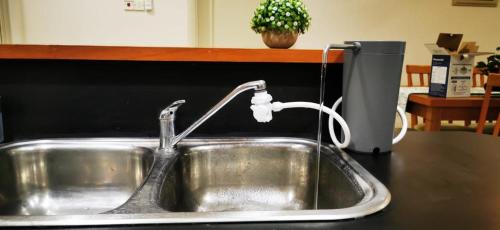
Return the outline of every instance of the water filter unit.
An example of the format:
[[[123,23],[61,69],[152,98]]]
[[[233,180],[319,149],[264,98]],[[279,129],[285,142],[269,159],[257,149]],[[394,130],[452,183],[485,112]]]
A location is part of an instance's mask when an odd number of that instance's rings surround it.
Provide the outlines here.
[[[273,97],[265,91],[256,92],[252,100],[251,109],[256,120],[260,122],[268,122],[272,120],[272,112],[278,112],[284,109],[297,108],[315,109],[320,111],[319,121],[320,125],[322,112],[329,114],[328,126],[332,142],[339,148],[346,148],[356,152],[371,153],[390,152],[393,144],[400,141],[406,135],[407,123],[405,113],[397,104],[405,47],[405,42],[367,41],[356,41],[343,44],[331,44],[326,46],[323,52],[323,60],[321,72],[320,103],[306,102],[272,102]],[[336,101],[332,108],[326,107],[323,103],[325,81],[328,53],[329,49],[345,49],[344,58],[343,81],[343,96]],[[394,124],[396,111],[402,120],[403,126],[399,134],[393,139]],[[333,126],[334,119],[340,124],[342,131],[342,142],[337,139]],[[336,109],[342,102],[342,117],[336,113]],[[321,126],[319,125],[318,132],[318,143],[321,143]]]
[[[351,131],[351,141],[347,148],[353,151],[367,153],[388,152],[392,150],[394,125],[395,116],[398,97],[405,50],[405,42],[399,41],[357,41],[362,47],[357,50],[347,49],[344,53],[343,84],[342,101],[342,116],[346,121]],[[346,42],[347,45],[355,42]]]

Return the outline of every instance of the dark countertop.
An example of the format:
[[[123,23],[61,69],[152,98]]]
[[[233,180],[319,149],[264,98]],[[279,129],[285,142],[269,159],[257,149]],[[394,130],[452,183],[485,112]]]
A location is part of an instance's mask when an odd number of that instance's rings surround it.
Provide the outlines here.
[[[383,212],[357,220],[340,223],[343,229],[360,229],[368,227],[374,229],[500,229],[500,137],[462,132],[409,132],[407,137],[399,144],[395,146],[393,153],[389,155],[376,157],[351,155],[363,166],[388,187],[392,195],[392,200],[390,204]]]
[[[133,226],[122,226],[122,229],[196,229],[200,228],[245,229],[333,229],[484,229],[500,229],[500,137],[461,132],[409,132],[403,141],[395,146],[391,154],[374,156],[368,155],[350,154],[358,162],[388,187],[392,195],[391,203],[382,211],[360,219],[324,222],[270,223],[218,224],[167,225]]]

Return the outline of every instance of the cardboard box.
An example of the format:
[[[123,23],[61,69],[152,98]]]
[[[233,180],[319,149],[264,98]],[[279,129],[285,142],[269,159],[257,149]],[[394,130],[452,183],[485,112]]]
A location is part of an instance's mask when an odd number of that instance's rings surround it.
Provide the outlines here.
[[[472,84],[471,80],[475,63],[475,56],[490,54],[486,52],[477,52],[478,48],[475,42],[465,42],[460,45],[462,34],[447,34],[441,33],[436,44],[425,44],[425,45],[432,55],[431,77],[429,85],[429,95],[439,97],[466,97],[470,96],[470,89]]]

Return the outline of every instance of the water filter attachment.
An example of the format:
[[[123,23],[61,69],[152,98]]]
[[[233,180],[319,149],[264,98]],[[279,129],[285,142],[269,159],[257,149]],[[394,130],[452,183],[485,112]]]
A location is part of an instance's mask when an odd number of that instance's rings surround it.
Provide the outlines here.
[[[271,106],[272,97],[271,95],[267,93],[268,92],[264,90],[262,91],[256,91],[254,95],[251,100],[252,105],[251,108],[252,109],[254,118],[259,122],[263,123],[272,121],[272,104]]]
[[[254,118],[259,122],[270,122],[272,119],[272,112],[278,112],[284,109],[297,108],[306,108],[320,110],[329,115],[328,126],[331,139],[337,148],[345,148],[349,145],[351,138],[351,132],[345,120],[337,113],[335,111],[342,101],[342,96],[337,100],[331,108],[324,106],[321,107],[319,104],[310,102],[272,102],[272,96],[265,91],[260,91],[255,93],[251,100],[252,105],[250,107],[253,112]],[[392,141],[393,144],[398,143],[405,136],[408,126],[406,117],[404,111],[399,107],[396,108],[403,125],[401,131]],[[339,141],[336,136],[333,125],[334,119],[339,123],[344,134],[344,138],[343,143]]]
[[[349,128],[347,124],[343,118],[337,113],[332,109],[325,106],[321,107],[318,103],[304,102],[288,102],[284,103],[280,102],[275,102],[271,103],[273,97],[265,91],[259,91],[261,92],[256,92],[254,96],[251,100],[252,104],[250,108],[253,112],[254,118],[259,122],[268,122],[272,120],[272,112],[278,112],[284,109],[295,108],[306,108],[320,110],[328,114],[329,114],[329,130],[332,141],[338,148],[343,148],[347,147],[350,142],[351,136]],[[336,120],[340,125],[344,134],[344,139],[342,143],[336,138],[333,126],[333,121]]]

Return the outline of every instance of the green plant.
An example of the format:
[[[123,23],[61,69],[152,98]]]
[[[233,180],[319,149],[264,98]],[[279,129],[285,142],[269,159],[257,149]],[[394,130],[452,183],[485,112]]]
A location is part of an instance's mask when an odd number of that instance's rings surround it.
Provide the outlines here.
[[[251,28],[257,33],[262,33],[266,31],[293,32],[304,33],[309,27],[311,19],[307,9],[302,0],[263,0],[255,11],[251,23]]]
[[[497,53],[497,54],[489,56],[487,59],[487,62],[480,61],[475,67],[480,69],[482,73],[487,75],[490,73],[500,73],[500,54]],[[500,51],[500,47],[498,47],[496,48],[497,52]]]

